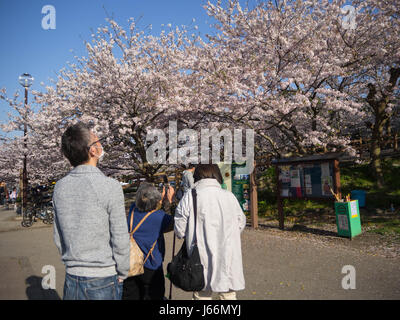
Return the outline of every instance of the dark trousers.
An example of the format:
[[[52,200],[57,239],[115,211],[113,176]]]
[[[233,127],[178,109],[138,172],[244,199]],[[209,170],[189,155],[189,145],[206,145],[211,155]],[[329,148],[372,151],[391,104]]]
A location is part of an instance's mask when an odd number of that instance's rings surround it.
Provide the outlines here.
[[[122,300],[163,300],[165,292],[165,282],[163,269],[161,266],[159,269],[155,270],[144,268],[144,274],[128,278],[124,280],[123,287],[123,291]]]

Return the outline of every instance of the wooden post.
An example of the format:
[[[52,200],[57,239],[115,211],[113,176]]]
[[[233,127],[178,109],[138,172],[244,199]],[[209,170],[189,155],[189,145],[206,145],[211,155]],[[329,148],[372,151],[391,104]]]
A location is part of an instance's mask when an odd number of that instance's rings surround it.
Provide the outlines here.
[[[279,177],[279,166],[277,165],[275,165],[276,173],[276,185],[277,187],[276,191],[277,195],[277,205],[279,220],[279,229],[284,230],[284,219],[283,204],[283,200],[281,196],[281,187]]]
[[[254,160],[254,167],[253,171],[250,175],[250,209],[251,223],[251,227],[255,229],[258,228],[258,201],[257,194],[256,173],[256,163]]]
[[[19,196],[21,200],[20,205],[21,203],[21,211],[22,209],[22,202],[24,190],[23,185],[23,171],[22,167],[19,171]]]
[[[279,228],[280,230],[284,230],[284,219],[283,204],[283,200],[280,196],[278,199],[278,206],[279,222]]]
[[[335,193],[338,194],[339,198],[340,200],[341,198],[341,192],[340,177],[340,173],[339,162],[336,158],[333,162],[334,179],[335,187]]]

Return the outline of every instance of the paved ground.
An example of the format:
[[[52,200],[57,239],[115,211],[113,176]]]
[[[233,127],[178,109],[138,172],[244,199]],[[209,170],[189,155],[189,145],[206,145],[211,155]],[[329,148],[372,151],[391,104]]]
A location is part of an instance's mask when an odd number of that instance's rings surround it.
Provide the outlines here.
[[[285,232],[269,229],[252,230],[247,228],[242,235],[242,245],[246,285],[246,289],[238,293],[238,298],[251,300],[284,299],[400,299],[400,258],[389,258],[377,255],[372,255],[345,245],[326,245],[321,235],[321,241],[304,237],[287,237]],[[52,227],[39,222],[30,228],[22,228],[19,221],[15,219],[15,211],[0,209],[0,299],[61,299],[65,270],[52,238]],[[56,290],[42,290],[41,283],[44,275],[42,268],[47,265],[55,266],[56,273]],[[346,265],[353,265],[356,271],[356,289],[343,290],[341,283],[344,276],[341,269]],[[172,299],[190,299],[192,294],[173,288]],[[173,236],[171,232],[166,237],[167,254],[165,260],[170,262]],[[166,297],[169,293],[169,281],[166,280]],[[182,242],[177,240],[176,253]]]

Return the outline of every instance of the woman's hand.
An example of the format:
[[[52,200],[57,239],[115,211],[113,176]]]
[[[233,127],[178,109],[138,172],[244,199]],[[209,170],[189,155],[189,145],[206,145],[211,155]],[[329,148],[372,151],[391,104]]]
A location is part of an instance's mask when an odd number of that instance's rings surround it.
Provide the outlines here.
[[[163,200],[165,195],[165,187],[164,185],[162,191],[162,195],[161,199]]]
[[[172,203],[173,198],[175,194],[175,191],[173,187],[169,185],[169,187],[167,191],[167,198],[170,204],[171,203]]]

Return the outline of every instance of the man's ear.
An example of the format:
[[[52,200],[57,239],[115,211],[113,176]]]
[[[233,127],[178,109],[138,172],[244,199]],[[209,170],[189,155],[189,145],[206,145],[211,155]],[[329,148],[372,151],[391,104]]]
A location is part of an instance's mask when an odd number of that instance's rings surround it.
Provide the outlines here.
[[[94,157],[95,155],[92,147],[93,147],[92,145],[89,149],[89,153],[88,151],[89,155],[89,157]]]

